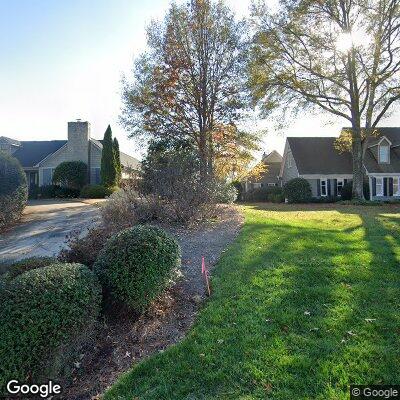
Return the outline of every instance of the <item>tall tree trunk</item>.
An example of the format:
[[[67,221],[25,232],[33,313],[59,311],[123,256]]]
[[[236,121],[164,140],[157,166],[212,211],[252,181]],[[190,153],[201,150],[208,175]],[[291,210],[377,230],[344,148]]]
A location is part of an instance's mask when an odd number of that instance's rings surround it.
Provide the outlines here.
[[[208,163],[207,140],[205,132],[200,132],[199,144],[199,148],[200,168],[200,173],[203,178],[207,177]]]
[[[209,176],[212,177],[214,174],[214,150],[212,134],[212,130],[210,130],[208,134],[208,158],[207,171]]]
[[[361,135],[361,131],[360,127],[354,127],[352,131],[352,143],[353,165],[353,187],[352,194],[354,199],[360,200],[364,200],[363,187],[364,174],[363,169],[363,148]]]

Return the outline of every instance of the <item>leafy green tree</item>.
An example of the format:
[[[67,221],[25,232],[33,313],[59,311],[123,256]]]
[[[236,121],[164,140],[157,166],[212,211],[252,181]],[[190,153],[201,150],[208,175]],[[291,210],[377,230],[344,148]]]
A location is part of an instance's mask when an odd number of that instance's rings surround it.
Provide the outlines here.
[[[53,183],[66,187],[73,189],[81,189],[87,182],[87,166],[85,162],[79,161],[67,161],[59,164],[56,168],[53,175]]]
[[[172,3],[163,22],[153,22],[148,29],[148,49],[135,63],[133,80],[125,80],[123,88],[123,99],[124,107],[121,117],[122,122],[132,137],[145,137],[149,139],[182,139],[191,143],[199,155],[202,176],[214,173],[215,147],[213,135],[217,125],[233,125],[243,119],[247,103],[244,68],[246,60],[247,41],[246,36],[247,28],[245,22],[237,22],[232,12],[221,1],[203,0],[192,0],[179,5]]]
[[[281,118],[287,116],[294,118],[286,111],[303,112],[308,108],[317,109],[342,118],[350,125],[353,162],[353,197],[363,199],[363,158],[371,137],[376,135],[378,125],[387,114],[393,103],[400,99],[400,0],[361,0],[357,1],[345,0],[286,0],[279,3],[278,9],[272,11],[264,4],[256,3],[253,8],[253,19],[255,32],[249,70],[249,81],[255,102],[269,115],[274,108],[279,108]]]
[[[115,161],[116,173],[116,181],[117,185],[119,185],[121,181],[122,177],[122,168],[120,159],[120,155],[119,144],[117,138],[114,138],[113,141],[113,148]]]
[[[0,231],[14,221],[20,218],[27,201],[28,193],[26,175],[18,160],[7,153],[0,151]]]
[[[107,187],[111,187],[116,185],[117,181],[117,175],[115,157],[113,143],[112,134],[112,130],[109,124],[105,132],[102,144],[103,146],[101,161],[101,180],[103,185]]]

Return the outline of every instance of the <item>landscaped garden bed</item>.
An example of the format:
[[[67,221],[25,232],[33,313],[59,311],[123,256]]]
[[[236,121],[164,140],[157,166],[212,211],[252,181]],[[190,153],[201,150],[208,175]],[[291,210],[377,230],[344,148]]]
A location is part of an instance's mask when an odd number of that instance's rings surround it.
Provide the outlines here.
[[[145,313],[137,318],[136,314],[116,309],[112,314],[108,313],[97,335],[98,339],[86,348],[78,362],[74,371],[72,379],[66,380],[66,384],[70,383],[64,392],[64,397],[76,399],[89,399],[93,396],[101,393],[134,364],[150,355],[161,352],[170,346],[182,340],[192,325],[206,295],[206,287],[201,271],[201,259],[204,255],[207,265],[211,270],[222,253],[238,234],[243,221],[240,211],[235,206],[220,206],[219,214],[214,220],[189,227],[171,227],[167,229],[171,235],[177,239],[182,249],[182,257],[181,276],[177,277],[176,281]]]

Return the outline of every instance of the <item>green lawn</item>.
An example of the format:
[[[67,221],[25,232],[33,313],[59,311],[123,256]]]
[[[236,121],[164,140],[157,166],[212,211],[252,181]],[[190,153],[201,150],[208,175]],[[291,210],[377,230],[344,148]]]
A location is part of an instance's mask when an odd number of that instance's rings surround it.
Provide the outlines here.
[[[246,222],[239,237],[219,262],[212,280],[214,294],[199,315],[196,324],[183,342],[139,364],[121,378],[106,394],[105,399],[175,400],[182,399],[276,399],[285,400],[316,399],[349,399],[348,388],[349,383],[366,384],[377,383],[400,384],[400,215],[396,206],[375,207],[325,206],[256,205],[244,207]]]

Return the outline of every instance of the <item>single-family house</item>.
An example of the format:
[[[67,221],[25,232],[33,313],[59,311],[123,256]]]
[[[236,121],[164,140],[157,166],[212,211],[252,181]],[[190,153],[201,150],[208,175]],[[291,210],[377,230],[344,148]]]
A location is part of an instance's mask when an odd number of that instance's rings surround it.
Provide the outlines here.
[[[310,183],[313,197],[321,197],[340,196],[343,185],[353,180],[352,165],[352,155],[349,151],[341,152],[335,146],[336,137],[287,137],[280,174],[283,185],[290,180],[297,177],[305,178]],[[400,199],[400,128],[388,127],[378,129],[376,136],[370,140],[364,158],[364,170],[366,179],[369,184],[371,200],[381,200]]]
[[[281,168],[282,160],[282,156],[275,150],[267,154],[265,152],[261,160],[265,165],[266,169],[262,176],[257,179],[249,179],[244,182],[245,193],[253,189],[265,187],[271,187],[280,186],[280,181],[279,177]]]
[[[51,184],[54,170],[61,162],[68,161],[81,161],[85,162],[88,168],[88,182],[92,184],[98,184],[101,182],[100,173],[102,147],[102,140],[98,140],[91,138],[91,131],[90,122],[78,120],[72,122],[68,122],[68,136],[67,140],[32,141],[20,141],[2,136],[0,138],[0,151],[4,151],[10,154],[19,160],[27,176],[27,180],[30,188],[34,186],[42,186]],[[122,168],[122,178],[128,178],[128,173],[139,169],[140,164],[138,160],[120,151],[120,156]]]

